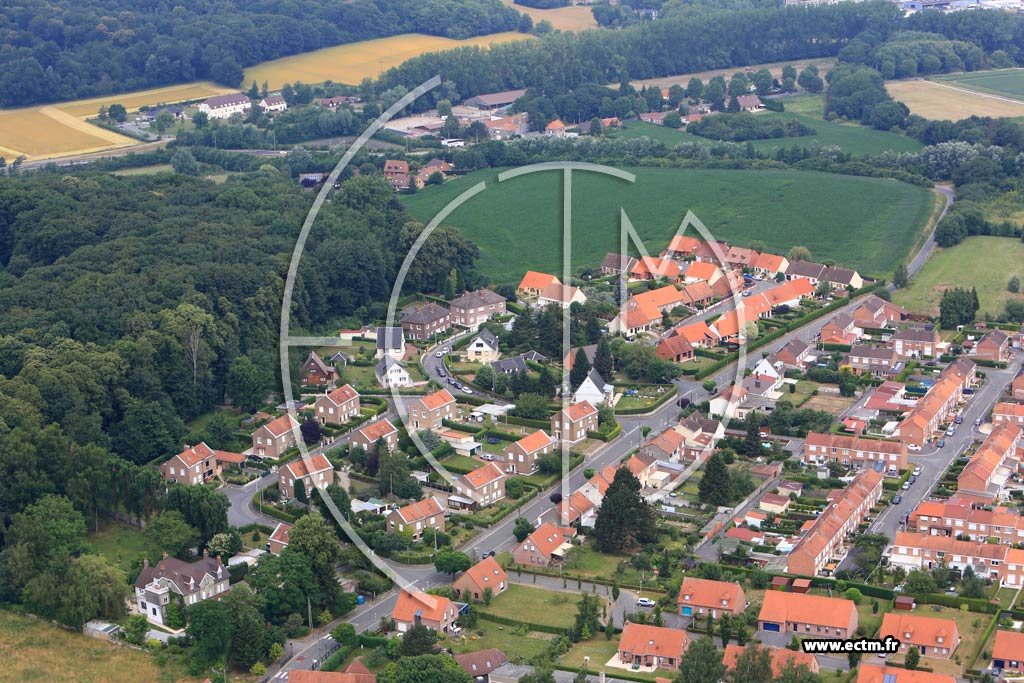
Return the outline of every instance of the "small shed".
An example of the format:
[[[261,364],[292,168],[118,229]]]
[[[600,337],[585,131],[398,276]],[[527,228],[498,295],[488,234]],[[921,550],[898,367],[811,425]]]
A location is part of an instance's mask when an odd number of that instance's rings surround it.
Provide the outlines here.
[[[90,620],[83,627],[83,633],[88,636],[102,640],[112,641],[116,640],[122,629],[119,625],[99,620]]]
[[[807,593],[811,587],[811,583],[810,579],[802,578],[798,578],[793,580],[792,587],[792,592],[797,593]]]
[[[781,576],[773,577],[771,585],[772,590],[779,590],[784,591],[788,589],[790,581],[787,577]]]
[[[914,609],[915,605],[915,601],[913,597],[909,596],[897,596],[894,601],[894,610],[910,611]]]

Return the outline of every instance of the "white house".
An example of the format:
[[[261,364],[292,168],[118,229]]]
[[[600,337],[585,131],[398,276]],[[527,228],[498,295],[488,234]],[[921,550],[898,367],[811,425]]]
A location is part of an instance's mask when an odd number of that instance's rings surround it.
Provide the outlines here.
[[[470,341],[469,345],[465,348],[465,355],[468,361],[477,361],[483,363],[490,363],[497,360],[500,356],[499,343],[498,339],[490,330],[484,329]]]
[[[197,106],[198,111],[204,112],[211,118],[222,119],[226,119],[235,114],[243,114],[250,109],[251,103],[249,99],[246,95],[239,93],[235,93],[211,97],[204,101]]]
[[[259,105],[262,110],[268,113],[281,111],[285,111],[287,108],[287,103],[281,94],[274,94],[260,100]]]
[[[396,360],[390,356],[384,356],[377,364],[375,368],[375,374],[377,382],[384,388],[397,388],[410,386],[412,384],[411,377],[408,372],[404,363]]]
[[[405,342],[404,331],[402,327],[380,327],[376,329],[376,346],[375,357],[379,359],[386,355],[395,360],[402,360],[405,352]]]
[[[614,386],[605,382],[594,368],[591,370],[587,377],[576,390],[573,396],[573,403],[589,402],[592,405],[597,405],[601,403],[610,403],[614,395]]]

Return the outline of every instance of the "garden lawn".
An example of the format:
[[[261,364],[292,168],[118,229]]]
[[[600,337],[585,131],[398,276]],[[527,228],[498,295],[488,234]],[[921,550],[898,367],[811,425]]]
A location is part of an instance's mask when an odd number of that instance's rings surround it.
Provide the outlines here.
[[[96,554],[103,555],[110,564],[123,570],[127,570],[132,561],[146,554],[148,548],[142,531],[134,527],[118,522],[109,521],[101,525],[100,531],[88,534],[87,540]]]
[[[441,464],[451,471],[460,474],[464,474],[483,466],[484,462],[473,458],[459,455],[453,455],[440,460]]]
[[[952,659],[946,660],[929,657],[921,657],[921,664],[932,668],[934,672],[958,676],[962,676],[962,669],[970,668],[984,631],[994,615],[971,612],[962,612],[958,609],[933,605],[917,605],[912,613],[922,616],[956,620],[962,640],[953,657],[959,656],[963,666]],[[891,658],[903,662],[903,655],[898,655]]]
[[[470,630],[466,638],[458,639],[449,639],[442,642],[447,646],[451,647],[455,654],[461,654],[493,648],[501,650],[510,660],[515,661],[520,657],[525,661],[540,655],[548,645],[551,635],[533,632],[524,634],[516,632],[516,627],[502,625],[484,620],[480,620],[476,629]]]
[[[561,657],[560,662],[567,666],[581,668],[585,666],[584,657],[590,657],[585,668],[591,672],[605,670],[605,665],[617,652],[619,636],[614,636],[611,640],[607,640],[603,634],[599,634],[588,640],[574,644],[570,651]],[[654,673],[647,673],[629,670],[629,675],[652,680],[658,676]],[[607,675],[614,678],[616,669],[607,670]]]
[[[625,210],[649,254],[661,253],[690,209],[717,239],[741,245],[762,239],[775,252],[786,253],[793,245],[805,245],[817,260],[829,258],[867,274],[889,274],[917,241],[935,203],[930,190],[889,180],[796,171],[643,168],[627,169],[636,174],[635,184],[585,171],[573,174],[572,268],[596,267],[607,253],[620,249],[620,207]],[[443,224],[457,227],[481,249],[479,268],[497,283],[518,283],[525,271],[562,272],[562,189],[553,172],[538,172],[497,184],[497,169],[486,169],[400,198],[417,219],[427,221],[463,191],[483,181],[488,187],[453,212]]]
[[[973,286],[977,289],[980,305],[977,317],[982,318],[986,313],[1001,314],[1006,298],[1023,298],[1023,294],[1010,294],[1005,287],[1011,275],[1016,274],[1024,280],[1024,243],[1020,239],[984,236],[974,236],[966,239],[958,245],[944,249],[937,249],[918,274],[913,277],[908,288],[895,291],[893,300],[913,312],[937,316],[942,292],[954,286]]]
[[[576,611],[576,604],[580,598],[579,594],[546,590],[518,584],[510,584],[507,590],[494,598],[490,606],[480,606],[479,610],[485,613],[516,620],[520,622],[563,628],[567,628],[573,624]],[[480,625],[489,629],[498,625],[481,619]]]

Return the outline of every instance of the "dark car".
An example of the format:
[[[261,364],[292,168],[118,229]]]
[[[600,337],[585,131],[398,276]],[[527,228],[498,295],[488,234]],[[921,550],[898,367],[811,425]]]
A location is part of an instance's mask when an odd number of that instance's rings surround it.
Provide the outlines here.
[[[944,439],[940,439],[937,443],[937,447],[939,448],[943,448],[945,445],[945,441]]]
[[[448,376],[446,372],[443,368],[439,368],[438,371],[438,375],[443,378]]]
[[[902,501],[902,497],[899,493],[897,495],[893,497],[892,502],[893,505],[897,505],[901,503]]]

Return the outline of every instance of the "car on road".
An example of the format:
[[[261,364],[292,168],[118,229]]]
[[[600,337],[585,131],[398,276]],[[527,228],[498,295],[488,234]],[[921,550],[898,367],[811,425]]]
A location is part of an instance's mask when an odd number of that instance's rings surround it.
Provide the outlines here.
[[[949,437],[953,436],[955,433],[955,427],[949,427],[946,432],[946,436]]]
[[[481,455],[481,458],[486,461],[493,461],[495,460],[495,456],[489,453],[485,453]]]
[[[945,444],[945,440],[944,439],[940,439],[937,443],[937,447],[940,448],[944,448]]]
[[[956,425],[962,424],[963,420],[963,416],[962,415],[958,415],[955,419],[954,421]]]
[[[437,358],[441,358],[445,355],[443,351],[440,350],[435,353],[435,357]]]
[[[902,489],[905,490],[909,490],[911,486],[909,480],[902,485]]]
[[[908,483],[912,485],[913,484],[916,482],[916,477],[915,475],[911,475],[908,479]]]
[[[452,377],[448,377],[446,381],[447,381],[448,384],[452,386],[456,386],[458,384],[456,380]]]
[[[901,494],[898,494],[893,497],[892,502],[893,505],[897,505],[901,503],[902,502],[902,498]]]
[[[751,296],[752,292],[749,290],[745,290],[741,293],[743,297],[747,297]]]
[[[920,466],[916,466],[913,471],[912,474],[914,476],[918,476],[922,473],[922,469]]]
[[[907,446],[908,450],[913,451],[919,451],[921,450],[921,446],[914,444],[908,444]]]
[[[642,597],[637,600],[637,606],[647,608],[653,608],[656,604],[654,600],[646,597]]]
[[[460,390],[469,395],[473,394],[473,390],[467,386],[463,385],[460,388]]]
[[[443,368],[439,368],[438,371],[438,375],[443,378],[447,377],[447,373],[446,372]]]
[[[974,424],[976,427],[981,425],[982,423],[982,418],[977,418],[974,423]]]

